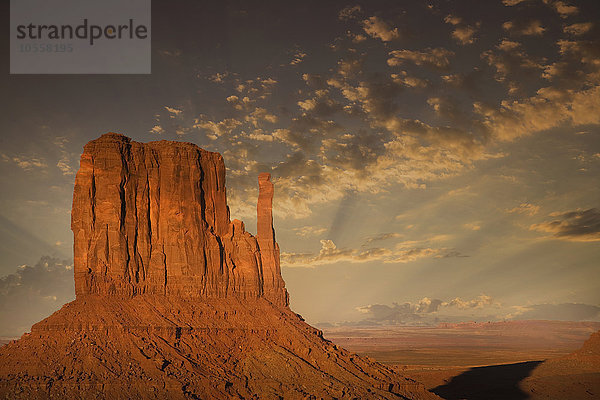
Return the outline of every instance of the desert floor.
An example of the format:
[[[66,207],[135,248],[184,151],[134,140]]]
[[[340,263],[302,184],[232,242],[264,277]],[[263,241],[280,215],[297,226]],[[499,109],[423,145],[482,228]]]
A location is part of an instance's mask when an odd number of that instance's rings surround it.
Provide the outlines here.
[[[446,324],[435,327],[408,327],[396,326],[374,327],[334,327],[323,328],[325,337],[353,352],[367,356],[397,369],[404,375],[424,383],[427,388],[445,399],[589,399],[600,398],[600,366],[590,373],[588,365],[582,369],[579,365],[563,368],[562,358],[579,349],[590,334],[600,329],[600,323],[593,322],[525,321],[492,323]]]

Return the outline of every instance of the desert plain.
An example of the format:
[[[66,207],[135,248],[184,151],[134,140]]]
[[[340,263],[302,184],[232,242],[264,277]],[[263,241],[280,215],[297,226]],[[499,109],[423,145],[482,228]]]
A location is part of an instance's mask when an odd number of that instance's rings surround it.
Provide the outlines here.
[[[322,327],[326,338],[351,351],[392,367],[405,376],[423,383],[427,389],[445,399],[592,399],[600,397],[600,374],[598,354],[581,359],[574,355],[592,334],[600,329],[600,322],[544,321],[505,321],[507,322],[462,323],[454,324],[444,323],[434,326],[332,326]]]

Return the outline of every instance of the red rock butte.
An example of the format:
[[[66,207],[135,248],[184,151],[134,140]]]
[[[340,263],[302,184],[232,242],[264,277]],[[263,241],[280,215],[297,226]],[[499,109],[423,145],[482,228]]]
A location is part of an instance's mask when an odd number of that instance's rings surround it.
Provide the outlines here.
[[[264,297],[277,305],[288,306],[288,297],[279,267],[279,248],[275,240],[272,218],[273,187],[268,173],[259,175],[258,228],[257,239],[245,231],[243,222],[230,219],[225,186],[225,164],[220,154],[203,150],[191,143],[161,141],[148,143],[139,143],[119,134],[110,133],[86,144],[75,181],[71,224],[74,236],[74,263],[76,295],[97,294],[130,296],[145,293],[189,297],[229,297],[249,298]]]
[[[230,220],[226,197],[224,161],[220,154],[205,151],[190,143],[166,142],[137,143],[122,135],[110,133],[86,144],[74,188],[72,219],[74,239],[76,299],[36,325],[19,339],[0,348],[0,398],[5,399],[133,399],[282,399],[438,399],[421,384],[371,360],[354,355],[323,338],[323,334],[290,310],[279,263],[279,247],[275,240],[272,215],[273,185],[268,174],[260,174],[256,238],[245,231],[242,221]]]

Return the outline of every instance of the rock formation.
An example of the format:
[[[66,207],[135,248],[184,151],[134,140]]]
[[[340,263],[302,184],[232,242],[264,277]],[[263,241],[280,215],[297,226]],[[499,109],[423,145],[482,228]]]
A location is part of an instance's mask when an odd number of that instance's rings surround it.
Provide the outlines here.
[[[543,362],[519,383],[519,387],[533,399],[563,399],[568,400],[597,398],[600,391],[600,330],[590,336],[579,350],[562,357],[549,359]]]
[[[306,323],[288,308],[288,297],[280,271],[279,254],[272,223],[273,185],[268,174],[259,175],[258,229],[256,238],[245,231],[242,221],[230,221],[226,198],[224,161],[219,154],[205,151],[190,143],[166,142],[138,143],[118,134],[107,134],[85,146],[75,184],[71,225],[74,235],[76,300],[32,327],[31,333],[0,348],[0,399],[88,398],[213,399],[306,399],[310,398],[437,399],[418,383],[368,359],[352,354],[324,339],[321,332]]]
[[[259,196],[257,204],[257,239],[261,254],[261,258],[264,284],[263,288],[265,297],[278,304],[283,304],[287,305],[289,303],[284,281],[281,275],[280,264],[280,256],[279,247],[275,240],[275,234],[273,226],[272,205],[274,190],[273,184],[270,180],[271,177],[269,173],[261,173],[258,178],[259,184]]]
[[[279,249],[274,239],[271,210],[273,187],[268,174],[261,174],[258,211],[259,240],[246,233],[242,221],[230,221],[225,185],[225,166],[221,155],[203,150],[190,143],[166,142],[137,143],[120,134],[107,134],[85,146],[76,178],[73,200],[72,225],[74,236],[74,262],[76,295],[97,294],[130,296],[143,293],[197,297],[227,297],[254,298],[262,296],[279,305],[288,306],[287,295],[279,268]]]

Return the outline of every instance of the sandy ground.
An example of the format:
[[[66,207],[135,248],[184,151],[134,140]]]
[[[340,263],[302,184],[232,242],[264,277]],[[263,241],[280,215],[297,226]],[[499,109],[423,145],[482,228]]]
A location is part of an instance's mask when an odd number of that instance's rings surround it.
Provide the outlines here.
[[[389,365],[398,370],[401,374],[422,382],[426,388],[445,399],[600,399],[600,363],[582,363],[580,359],[568,358],[569,354],[579,349],[592,333],[600,329],[600,323],[588,322],[524,321],[501,323],[448,325],[436,327],[366,327],[355,328],[341,327],[324,329],[325,337],[350,350]]]

